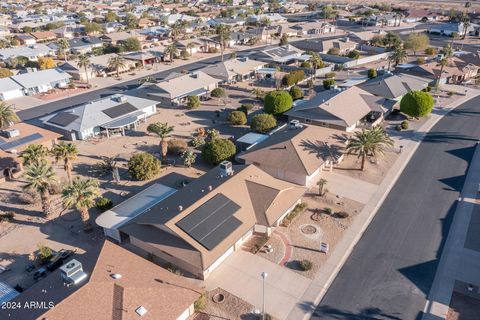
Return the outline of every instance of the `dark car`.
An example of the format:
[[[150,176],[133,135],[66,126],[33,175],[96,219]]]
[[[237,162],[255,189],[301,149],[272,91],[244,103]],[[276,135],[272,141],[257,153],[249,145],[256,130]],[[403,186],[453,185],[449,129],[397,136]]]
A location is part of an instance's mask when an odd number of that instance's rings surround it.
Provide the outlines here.
[[[35,281],[37,281],[41,278],[45,277],[47,274],[47,270],[43,267],[34,272],[33,277]]]
[[[62,249],[61,250],[57,252],[57,253],[46,266],[47,270],[51,272],[55,270],[61,266],[65,260],[71,256],[74,252],[75,251]]]

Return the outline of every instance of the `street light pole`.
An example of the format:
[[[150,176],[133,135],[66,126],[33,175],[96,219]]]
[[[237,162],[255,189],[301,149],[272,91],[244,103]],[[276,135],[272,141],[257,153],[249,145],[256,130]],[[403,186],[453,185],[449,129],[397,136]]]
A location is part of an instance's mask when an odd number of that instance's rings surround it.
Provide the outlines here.
[[[262,280],[262,294],[263,298],[262,309],[262,319],[265,320],[265,279],[266,279],[268,274],[266,272],[262,272],[261,274]]]

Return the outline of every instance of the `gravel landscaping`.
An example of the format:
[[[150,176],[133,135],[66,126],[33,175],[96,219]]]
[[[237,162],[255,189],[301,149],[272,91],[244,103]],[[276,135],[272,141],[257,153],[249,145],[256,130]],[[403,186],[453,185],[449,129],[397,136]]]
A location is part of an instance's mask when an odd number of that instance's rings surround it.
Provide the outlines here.
[[[260,250],[257,254],[260,256],[277,264],[279,264],[284,256],[285,252],[285,246],[280,237],[276,235],[273,233],[267,242],[266,245],[271,245],[274,251],[270,252],[266,252],[266,250]]]

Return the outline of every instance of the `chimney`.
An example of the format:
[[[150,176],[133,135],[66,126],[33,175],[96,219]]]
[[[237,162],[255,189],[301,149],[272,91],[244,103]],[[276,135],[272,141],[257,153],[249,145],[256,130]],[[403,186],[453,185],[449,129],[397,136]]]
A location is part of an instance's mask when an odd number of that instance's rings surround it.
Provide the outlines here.
[[[229,176],[233,175],[233,171],[232,164],[230,161],[226,161],[226,160],[219,164],[220,171],[220,175],[223,176]]]

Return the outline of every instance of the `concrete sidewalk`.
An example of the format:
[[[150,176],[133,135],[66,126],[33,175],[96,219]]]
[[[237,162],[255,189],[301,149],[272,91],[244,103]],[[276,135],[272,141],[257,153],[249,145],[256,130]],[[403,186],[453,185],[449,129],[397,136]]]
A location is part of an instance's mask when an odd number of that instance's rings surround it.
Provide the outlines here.
[[[473,156],[465,182],[447,238],[440,260],[439,264],[424,311],[423,320],[434,320],[445,319],[449,308],[451,298],[455,285],[456,280],[476,285],[480,285],[480,252],[465,248],[469,246],[472,241],[476,241],[480,234],[480,229],[471,230],[470,225],[472,221],[472,215],[475,209],[478,211],[480,202],[477,198],[478,194],[478,185],[480,181],[480,149],[478,145]],[[471,237],[472,232],[476,235]],[[467,239],[467,235],[471,236]]]
[[[402,152],[385,177],[364,208],[355,219],[350,228],[347,229],[344,235],[334,249],[326,263],[319,271],[295,307],[290,313],[287,319],[290,320],[309,319],[327,291],[333,281],[367,228],[385,199],[425,136],[436,123],[446,114],[464,102],[478,95],[480,92],[477,90],[470,89],[466,95],[450,104],[441,108],[436,108],[427,121],[423,124],[421,128],[415,132],[411,132],[411,138],[406,137],[402,140],[403,150]]]

